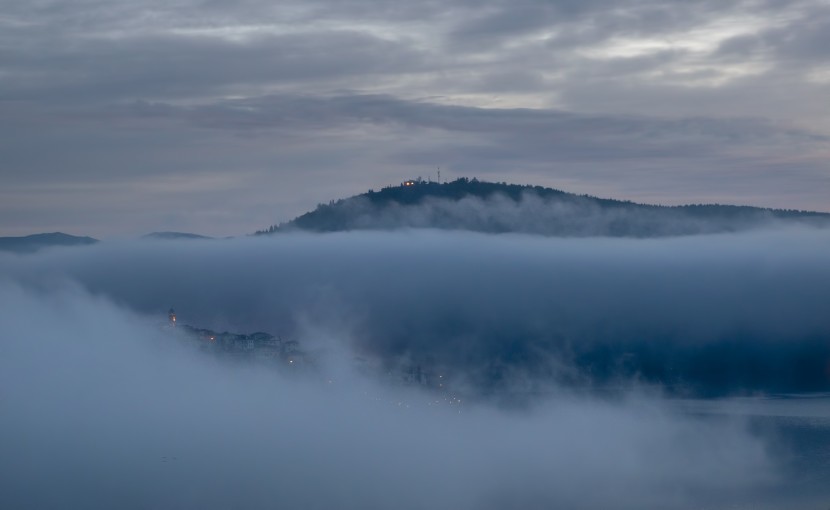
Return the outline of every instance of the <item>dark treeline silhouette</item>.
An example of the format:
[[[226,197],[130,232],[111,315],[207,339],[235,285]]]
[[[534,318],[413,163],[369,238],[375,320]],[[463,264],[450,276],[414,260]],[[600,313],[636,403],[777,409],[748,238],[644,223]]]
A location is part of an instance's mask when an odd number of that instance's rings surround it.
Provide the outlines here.
[[[576,388],[617,389],[636,384],[653,385],[666,393],[678,396],[719,397],[732,395],[809,393],[830,391],[830,343],[825,335],[803,336],[790,343],[760,337],[756,334],[725,336],[703,344],[685,343],[670,335],[662,336],[611,339],[604,336],[571,338],[528,331],[518,327],[512,331],[485,331],[466,325],[442,331],[433,322],[428,330],[397,331],[398,336],[386,340],[380,354],[389,367],[404,366],[429,367],[432,372],[446,374],[446,382],[482,395],[532,395],[536,392],[563,385]],[[426,340],[425,335],[438,336],[443,334],[441,345]],[[380,349],[381,339],[370,337],[364,341],[374,342],[373,348]],[[376,336],[389,334],[388,330],[377,329]],[[470,336],[475,336],[475,349],[469,346]]]
[[[83,237],[75,236],[58,232],[53,233],[47,233],[37,234],[19,237],[0,237],[0,251],[7,251],[21,253],[31,253],[46,248],[58,246],[72,246],[93,244],[99,241],[90,237]]]
[[[265,234],[295,230],[319,232],[407,228],[433,228],[498,233],[516,232],[547,235],[582,236],[651,237],[739,231],[781,221],[820,225],[830,225],[830,214],[805,211],[713,204],[702,204],[675,206],[648,205],[625,201],[573,194],[546,187],[480,181],[476,179],[461,178],[447,183],[428,181],[419,178],[393,186],[324,204],[286,223],[272,226],[256,234]]]

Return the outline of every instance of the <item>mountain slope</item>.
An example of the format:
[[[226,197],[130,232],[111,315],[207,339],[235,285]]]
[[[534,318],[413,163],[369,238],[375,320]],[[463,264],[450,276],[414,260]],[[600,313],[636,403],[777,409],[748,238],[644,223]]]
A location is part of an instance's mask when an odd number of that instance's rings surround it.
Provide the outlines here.
[[[170,240],[189,239],[213,239],[211,237],[185,232],[180,232],[163,231],[159,232],[154,232],[141,236],[146,239]]]
[[[47,247],[60,246],[72,246],[93,244],[99,241],[90,237],[84,237],[74,236],[58,232],[52,233],[45,233],[19,237],[0,237],[0,251],[9,251],[19,253],[31,253]]]
[[[797,223],[811,225],[830,225],[830,214],[802,211],[769,209],[745,206],[710,205],[659,206],[577,195],[549,188],[472,180],[463,178],[446,184],[416,180],[320,205],[314,210],[286,223],[266,229],[259,234],[298,230],[321,232],[407,228],[433,228],[498,233],[514,232],[558,236],[592,236],[651,237],[739,231],[777,223]]]

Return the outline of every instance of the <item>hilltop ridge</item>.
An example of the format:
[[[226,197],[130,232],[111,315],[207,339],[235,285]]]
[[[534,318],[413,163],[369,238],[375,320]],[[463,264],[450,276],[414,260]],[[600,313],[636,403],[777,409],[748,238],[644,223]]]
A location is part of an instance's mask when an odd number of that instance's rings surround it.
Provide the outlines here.
[[[53,232],[51,233],[43,233],[17,237],[0,237],[0,251],[6,251],[18,253],[32,253],[45,248],[60,246],[74,246],[96,244],[99,240],[89,237],[74,236],[60,232]]]
[[[288,222],[272,226],[256,234],[267,234],[296,230],[323,232],[355,230],[388,230],[400,228],[430,228],[497,233],[510,232],[556,236],[654,237],[740,231],[779,222],[813,225],[830,225],[830,214],[806,211],[714,204],[671,206],[640,204],[634,202],[574,194],[547,187],[493,182],[464,178],[444,183],[423,180],[419,178],[347,198],[329,202]]]

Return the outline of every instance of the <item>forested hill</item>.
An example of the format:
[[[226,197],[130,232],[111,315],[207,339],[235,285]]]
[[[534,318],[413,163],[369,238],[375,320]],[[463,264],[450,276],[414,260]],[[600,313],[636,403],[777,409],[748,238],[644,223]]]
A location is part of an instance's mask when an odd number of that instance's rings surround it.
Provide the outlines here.
[[[830,214],[804,211],[769,209],[745,206],[713,205],[658,206],[573,194],[550,188],[462,179],[446,183],[416,180],[320,205],[314,210],[284,223],[256,233],[263,234],[296,230],[322,232],[408,228],[433,228],[498,233],[510,232],[568,236],[614,236],[651,237],[708,233],[730,232],[778,224],[830,225]]]
[[[58,232],[52,233],[44,233],[18,237],[0,237],[0,251],[4,251],[20,253],[32,253],[40,250],[46,248],[61,246],[76,246],[93,244],[99,242],[95,239],[90,237],[83,237],[75,236]]]

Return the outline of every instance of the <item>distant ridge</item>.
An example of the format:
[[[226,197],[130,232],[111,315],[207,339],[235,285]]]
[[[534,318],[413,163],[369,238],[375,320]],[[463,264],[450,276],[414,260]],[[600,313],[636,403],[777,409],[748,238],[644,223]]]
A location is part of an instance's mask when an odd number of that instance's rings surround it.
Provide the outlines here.
[[[144,238],[169,240],[174,239],[212,239],[211,237],[190,233],[182,232],[178,232],[164,231],[162,232],[154,232],[141,236]]]
[[[497,233],[511,232],[558,236],[658,237],[740,231],[779,223],[830,226],[830,214],[816,212],[714,204],[673,206],[649,205],[569,193],[555,189],[536,186],[489,182],[463,178],[447,183],[425,181],[419,178],[388,187],[320,205],[314,210],[285,223],[272,226],[256,234],[267,234],[296,230],[327,232],[354,230],[388,230],[402,228],[430,228]]]
[[[19,253],[32,253],[45,248],[57,246],[69,246],[90,245],[98,242],[98,240],[90,237],[83,237],[75,236],[59,232],[45,233],[19,237],[0,237],[0,251],[7,251]]]

